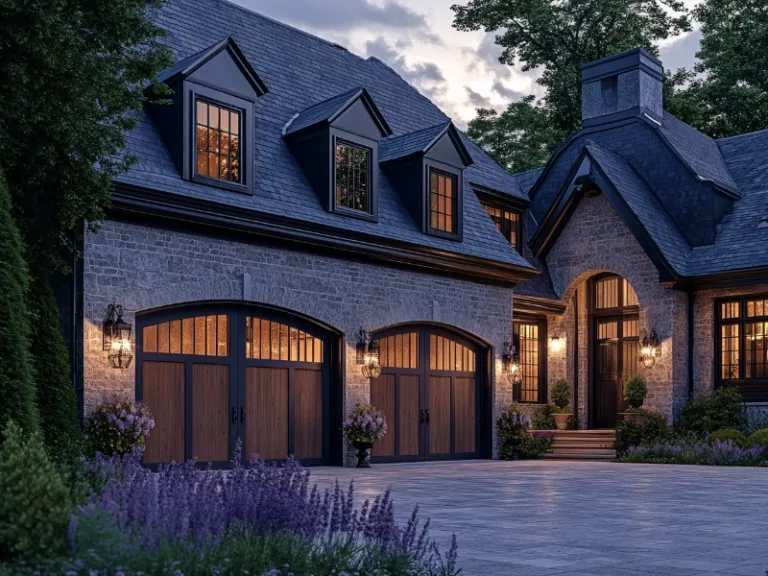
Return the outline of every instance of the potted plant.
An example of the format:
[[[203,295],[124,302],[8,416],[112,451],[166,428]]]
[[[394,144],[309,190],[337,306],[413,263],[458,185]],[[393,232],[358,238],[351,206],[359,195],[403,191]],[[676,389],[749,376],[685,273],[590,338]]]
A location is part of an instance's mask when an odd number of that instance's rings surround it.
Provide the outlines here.
[[[573,415],[569,408],[571,393],[570,386],[565,379],[559,379],[553,386],[551,392],[552,399],[555,406],[552,411],[552,415],[555,421],[556,428],[559,430],[566,430],[569,417]]]
[[[629,377],[624,383],[623,388],[623,399],[627,402],[628,406],[627,410],[622,414],[624,420],[642,424],[646,422],[648,418],[645,410],[641,408],[647,395],[647,388],[646,381],[638,375]]]
[[[343,428],[343,437],[357,449],[357,468],[371,468],[368,460],[369,452],[374,442],[382,438],[387,433],[387,425],[383,413],[372,406],[358,403],[345,422]]]

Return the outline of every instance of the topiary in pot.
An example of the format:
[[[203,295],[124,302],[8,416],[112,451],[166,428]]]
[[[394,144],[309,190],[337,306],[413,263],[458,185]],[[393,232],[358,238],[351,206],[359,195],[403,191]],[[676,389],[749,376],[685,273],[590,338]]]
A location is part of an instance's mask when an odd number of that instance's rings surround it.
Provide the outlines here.
[[[623,387],[623,393],[624,399],[628,404],[631,409],[637,410],[642,406],[647,395],[647,386],[645,380],[639,376],[635,375],[626,380]]]
[[[567,426],[568,417],[572,414],[568,408],[570,401],[571,393],[570,386],[564,378],[556,381],[551,390],[551,396],[556,408],[553,412],[556,426],[558,430],[565,430]]]

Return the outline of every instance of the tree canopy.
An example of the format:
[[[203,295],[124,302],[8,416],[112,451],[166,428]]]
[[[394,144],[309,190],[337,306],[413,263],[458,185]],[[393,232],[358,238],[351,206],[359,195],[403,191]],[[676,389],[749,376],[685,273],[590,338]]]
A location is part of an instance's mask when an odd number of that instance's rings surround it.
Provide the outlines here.
[[[160,0],[3,0],[0,4],[0,72],[0,159],[14,203],[14,215],[27,243],[29,256],[57,264],[60,248],[72,245],[72,235],[82,235],[82,221],[97,224],[109,202],[111,182],[114,176],[126,170],[131,160],[121,153],[124,131],[134,126],[142,109],[145,87],[160,70],[170,66],[169,50],[159,43],[160,30],[146,18],[147,10],[160,5]]]

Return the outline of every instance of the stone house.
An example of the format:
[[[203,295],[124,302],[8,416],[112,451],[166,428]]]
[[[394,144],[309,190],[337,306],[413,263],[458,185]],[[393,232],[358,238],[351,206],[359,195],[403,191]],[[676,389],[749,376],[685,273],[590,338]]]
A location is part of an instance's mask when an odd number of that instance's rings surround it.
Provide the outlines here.
[[[359,58],[341,47],[221,0],[171,0],[154,14],[179,62],[160,78],[175,90],[171,106],[148,105],[146,118],[127,137],[126,153],[138,158],[131,171],[116,180],[111,210],[97,232],[86,234],[81,261],[63,292],[73,355],[73,377],[84,412],[118,394],[147,402],[158,421],[145,453],[149,464],[189,458],[226,466],[240,438],[246,451],[274,460],[293,454],[306,463],[341,464],[348,460],[339,427],[356,402],[371,402],[386,413],[390,432],[373,450],[378,461],[493,457],[496,415],[513,400],[533,405],[547,402],[549,385],[561,377],[570,381],[581,427],[612,427],[622,407],[621,381],[639,372],[649,381],[648,405],[671,418],[690,394],[734,383],[751,403],[768,399],[768,253],[768,131],[714,141],[662,111],[660,61],[639,49],[584,66],[583,129],[568,138],[544,169],[515,175],[505,172],[453,125],[448,117],[380,60]]]

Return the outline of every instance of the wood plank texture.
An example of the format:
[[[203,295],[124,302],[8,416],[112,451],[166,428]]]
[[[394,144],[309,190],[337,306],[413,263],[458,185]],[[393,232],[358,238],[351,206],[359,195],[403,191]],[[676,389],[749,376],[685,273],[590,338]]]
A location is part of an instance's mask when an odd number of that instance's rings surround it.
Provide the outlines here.
[[[185,363],[144,361],[143,366],[143,399],[153,414],[155,421],[155,427],[151,432],[147,440],[144,456],[145,463],[183,462],[185,458]]]
[[[295,380],[294,421],[294,432],[295,456],[298,460],[323,458],[323,379],[321,370],[311,370],[297,369],[294,374]]]
[[[193,408],[193,435],[192,444],[193,456],[200,462],[223,462],[230,460],[229,447],[229,432],[230,428],[229,413],[229,365],[215,365],[193,364]]]
[[[476,382],[474,378],[457,377],[455,380],[455,406],[454,410],[455,418],[455,449],[456,453],[470,453],[475,452],[476,412],[475,396],[476,386]]]
[[[245,396],[245,454],[248,459],[254,454],[258,454],[265,460],[286,458],[289,452],[288,441],[288,369],[280,368],[248,367],[246,371]]]
[[[379,456],[393,456],[395,453],[395,438],[396,434],[395,425],[395,375],[391,374],[382,374],[377,378],[371,380],[371,404],[384,413],[385,419],[388,426],[388,432],[382,439],[375,443],[372,451],[372,455]]]
[[[428,397],[430,418],[429,429],[429,454],[449,454],[451,450],[451,378],[442,376],[429,376]]]
[[[413,456],[421,453],[420,430],[420,377],[415,375],[401,375],[399,379],[399,423],[398,427],[399,455],[404,456]]]

